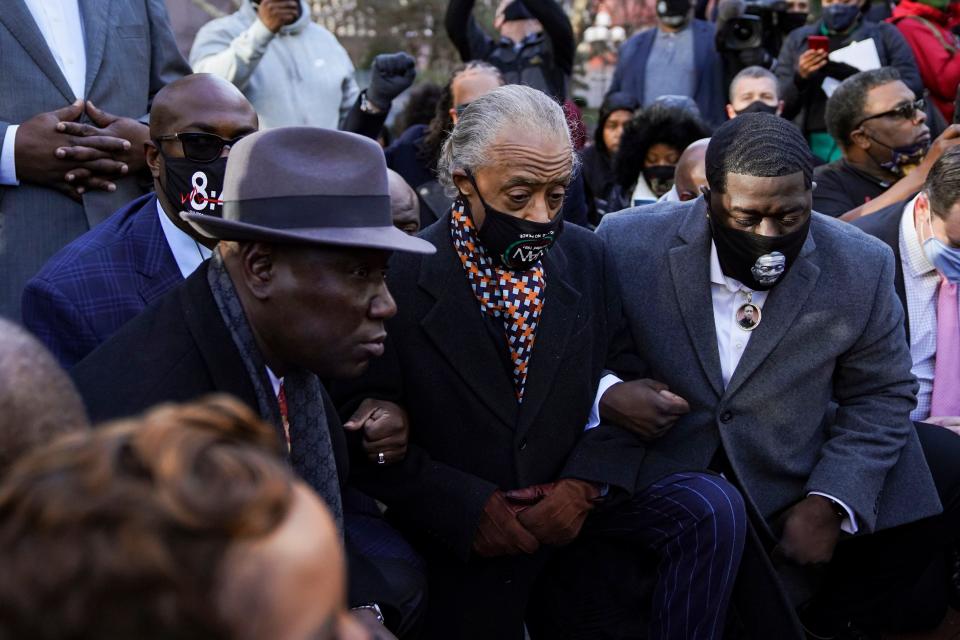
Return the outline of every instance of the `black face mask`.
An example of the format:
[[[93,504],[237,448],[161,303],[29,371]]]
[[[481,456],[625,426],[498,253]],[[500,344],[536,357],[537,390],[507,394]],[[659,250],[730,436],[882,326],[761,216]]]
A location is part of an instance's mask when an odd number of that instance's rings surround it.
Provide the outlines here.
[[[222,194],[227,158],[223,157],[206,163],[202,163],[184,158],[173,158],[163,154],[165,168],[163,190],[172,207],[177,211],[187,211],[220,217],[222,213]]]
[[[770,237],[731,228],[716,220],[711,210],[710,223],[713,237],[722,271],[727,276],[735,279],[750,289],[767,291],[781,281],[797,258],[807,237],[810,224],[811,217],[797,230],[781,236]]]
[[[674,165],[655,165],[643,169],[643,177],[654,194],[659,198],[666,194],[673,187],[676,168]]]
[[[851,29],[860,16],[861,12],[860,7],[855,5],[839,4],[834,4],[823,8],[821,15],[823,23],[829,32],[836,34],[844,33]]]
[[[762,101],[758,100],[751,103],[743,109],[735,112],[738,115],[742,115],[748,113],[768,113],[773,115],[777,115],[778,106],[776,105],[772,106]]]
[[[661,22],[671,27],[676,28],[684,26],[689,20],[689,15],[691,6],[689,0],[658,0],[656,7],[656,13]]]
[[[472,175],[468,174],[468,178],[473,186],[484,208],[485,218],[477,233],[478,238],[491,258],[497,265],[512,270],[526,270],[534,266],[553,245],[563,229],[562,210],[548,223],[539,223],[521,219],[499,211],[491,207],[483,198]],[[470,212],[469,204],[465,196],[461,196],[468,214]]]

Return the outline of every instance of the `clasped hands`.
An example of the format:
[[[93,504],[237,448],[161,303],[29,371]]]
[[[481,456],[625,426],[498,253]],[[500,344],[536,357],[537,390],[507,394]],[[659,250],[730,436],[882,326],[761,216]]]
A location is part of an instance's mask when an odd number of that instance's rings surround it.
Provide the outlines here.
[[[116,178],[139,173],[145,169],[144,143],[150,138],[148,126],[130,118],[120,117],[101,110],[89,101],[78,100],[74,103],[54,111],[36,115],[20,125],[15,138],[15,161],[18,180],[55,189],[77,201],[88,190],[116,191]],[[90,124],[78,122],[84,114],[90,119]]]
[[[507,491],[496,490],[488,499],[484,507],[473,543],[473,549],[479,556],[490,557],[535,553],[541,544],[561,546],[572,542],[578,535],[587,517],[599,498],[600,491],[595,484],[577,479],[567,478],[553,482]]]

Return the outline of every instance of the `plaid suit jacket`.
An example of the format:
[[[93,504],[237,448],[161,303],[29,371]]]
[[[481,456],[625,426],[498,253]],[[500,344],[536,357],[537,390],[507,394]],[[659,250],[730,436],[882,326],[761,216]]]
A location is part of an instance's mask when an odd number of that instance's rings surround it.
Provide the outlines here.
[[[134,200],[96,227],[69,244],[51,258],[25,288],[22,300],[23,322],[54,354],[65,367],[71,367],[157,298],[183,280],[162,230],[158,216],[156,195],[150,194]]]

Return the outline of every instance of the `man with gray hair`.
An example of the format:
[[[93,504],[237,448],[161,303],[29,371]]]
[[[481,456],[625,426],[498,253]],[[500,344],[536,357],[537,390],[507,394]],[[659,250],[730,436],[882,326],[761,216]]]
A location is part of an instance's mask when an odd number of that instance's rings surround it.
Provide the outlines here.
[[[512,84],[478,97],[464,110],[443,147],[437,174],[455,202],[450,212],[421,235],[438,249],[432,256],[394,256],[386,279],[400,310],[387,324],[386,350],[361,379],[345,384],[334,392],[345,414],[370,397],[399,403],[409,415],[411,444],[404,462],[391,466],[369,466],[358,470],[357,483],[381,501],[427,560],[430,601],[424,638],[522,639],[528,601],[551,581],[537,581],[550,564],[564,559],[558,548],[576,541],[590,546],[609,541],[654,554],[659,561],[649,638],[720,638],[745,536],[744,508],[738,493],[719,475],[680,473],[637,486],[641,444],[690,408],[658,382],[644,380],[607,386],[600,382],[607,361],[619,356],[610,338],[620,321],[620,293],[600,238],[562,220],[563,197],[577,163],[562,109],[543,92]],[[565,610],[560,617],[568,637],[604,637],[612,621],[604,615],[576,616]],[[544,620],[526,619],[532,636],[553,637],[536,626]],[[608,416],[630,428],[606,423]]]
[[[48,443],[58,435],[88,428],[89,424],[82,400],[69,377],[43,345],[23,328],[9,321],[0,318],[0,478],[20,456],[37,446]]]

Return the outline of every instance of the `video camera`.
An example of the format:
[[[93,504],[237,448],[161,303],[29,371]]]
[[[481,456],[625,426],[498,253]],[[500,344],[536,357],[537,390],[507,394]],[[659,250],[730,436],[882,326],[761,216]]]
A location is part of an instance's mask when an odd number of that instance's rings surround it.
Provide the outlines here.
[[[743,62],[743,66],[754,64],[770,68],[778,55],[783,41],[787,34],[794,29],[805,24],[806,15],[789,12],[786,0],[723,0],[718,9],[718,26],[716,44],[718,52],[722,54],[734,54]]]

